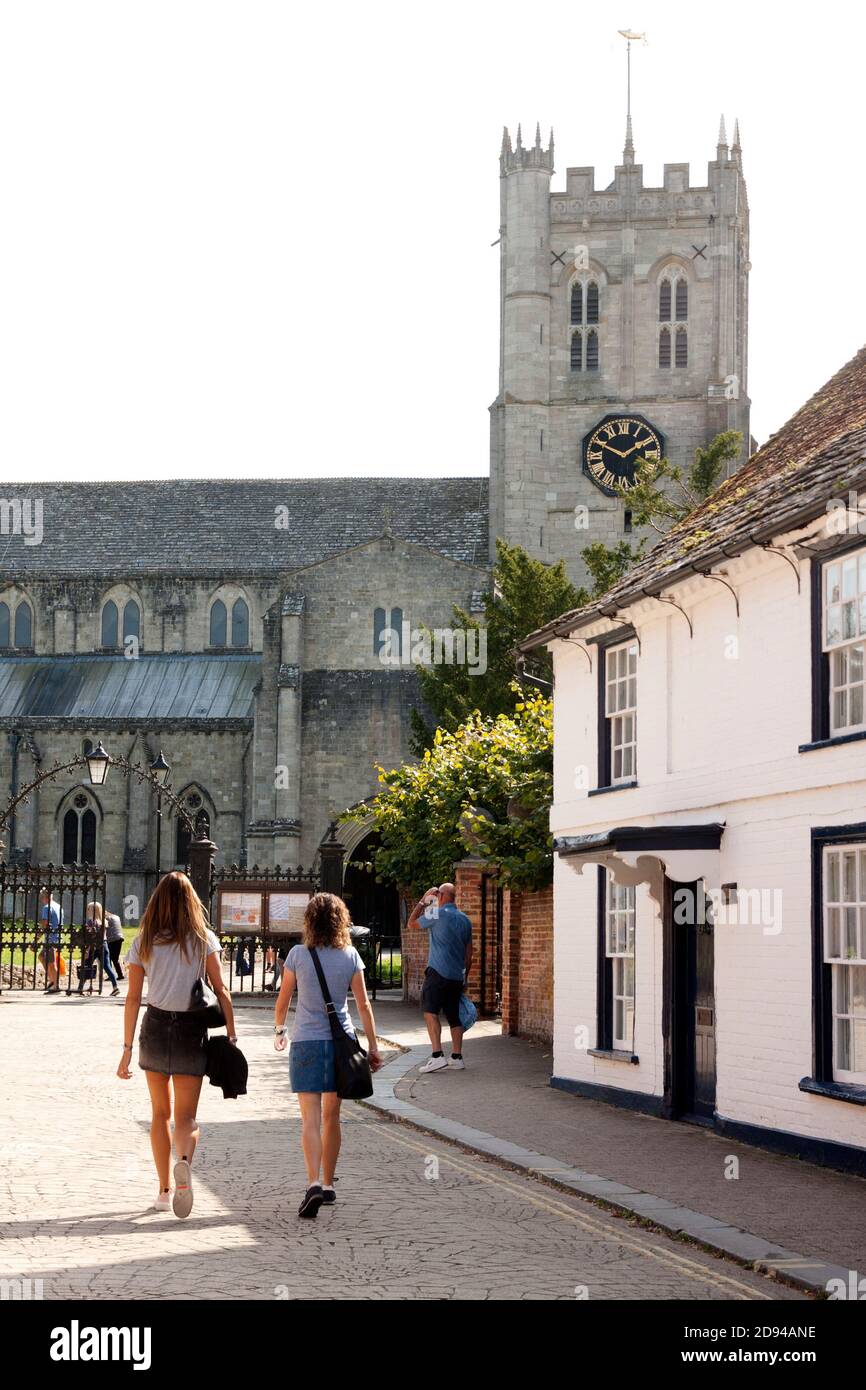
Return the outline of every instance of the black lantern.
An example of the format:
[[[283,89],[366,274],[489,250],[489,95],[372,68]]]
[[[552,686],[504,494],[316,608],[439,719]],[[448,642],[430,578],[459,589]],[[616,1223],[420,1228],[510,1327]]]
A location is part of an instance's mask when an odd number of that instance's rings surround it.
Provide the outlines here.
[[[164,787],[167,783],[168,778],[171,770],[170,766],[163,756],[161,749],[158,756],[150,766],[150,771],[160,787]]]
[[[102,786],[105,782],[110,762],[110,758],[100,741],[96,748],[91,750],[86,756],[91,784],[95,786]]]

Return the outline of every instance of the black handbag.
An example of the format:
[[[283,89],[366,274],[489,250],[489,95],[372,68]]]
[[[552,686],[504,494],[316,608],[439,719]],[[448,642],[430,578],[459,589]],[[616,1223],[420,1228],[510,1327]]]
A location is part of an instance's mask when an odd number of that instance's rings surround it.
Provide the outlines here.
[[[225,1020],[220,1003],[207,978],[207,945],[205,944],[202,971],[192,986],[190,1001],[189,1015],[209,1029],[225,1027]]]
[[[367,1057],[355,1033],[348,1034],[340,1022],[327,985],[322,967],[315,948],[308,947],[319,980],[334,1044],[334,1065],[336,1094],[342,1099],[360,1100],[373,1095],[372,1073]]]

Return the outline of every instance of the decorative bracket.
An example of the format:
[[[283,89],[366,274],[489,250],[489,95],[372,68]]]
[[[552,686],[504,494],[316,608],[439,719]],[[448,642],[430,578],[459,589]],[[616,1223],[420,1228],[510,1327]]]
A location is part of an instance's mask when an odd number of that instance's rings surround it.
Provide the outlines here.
[[[798,595],[801,590],[801,579],[799,567],[793,557],[788,554],[786,550],[767,543],[758,542],[759,547],[766,552],[780,555],[790,566],[794,572],[797,584]]]
[[[738,595],[727,579],[721,575],[709,570],[704,571],[695,571],[703,577],[714,580],[724,585],[729,591],[733,597],[735,602],[737,616],[739,619],[740,613],[740,609]]]
[[[690,638],[693,638],[693,626],[688,614],[684,608],[674,600],[655,594],[650,594],[644,587],[641,591],[646,597],[673,606],[682,613],[688,625],[690,634]]]

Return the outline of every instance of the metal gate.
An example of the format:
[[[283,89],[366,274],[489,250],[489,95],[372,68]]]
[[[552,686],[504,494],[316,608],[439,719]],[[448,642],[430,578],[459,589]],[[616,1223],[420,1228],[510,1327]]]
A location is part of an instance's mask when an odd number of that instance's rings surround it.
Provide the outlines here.
[[[92,865],[16,865],[0,861],[0,991],[56,989],[68,995],[77,990],[102,993],[106,887],[106,871]],[[95,912],[92,904],[98,904],[101,911]]]

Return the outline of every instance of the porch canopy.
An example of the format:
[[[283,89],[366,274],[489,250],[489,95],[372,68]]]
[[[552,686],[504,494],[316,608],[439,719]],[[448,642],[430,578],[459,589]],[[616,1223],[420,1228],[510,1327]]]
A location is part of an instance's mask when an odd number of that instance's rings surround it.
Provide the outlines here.
[[[580,874],[587,863],[601,865],[610,871],[615,882],[629,886],[646,883],[653,898],[662,909],[664,902],[664,880],[666,875],[672,882],[687,883],[702,879],[709,888],[719,888],[720,871],[718,854],[725,822],[644,826],[632,825],[617,827],[601,832],[554,838],[554,851]]]

